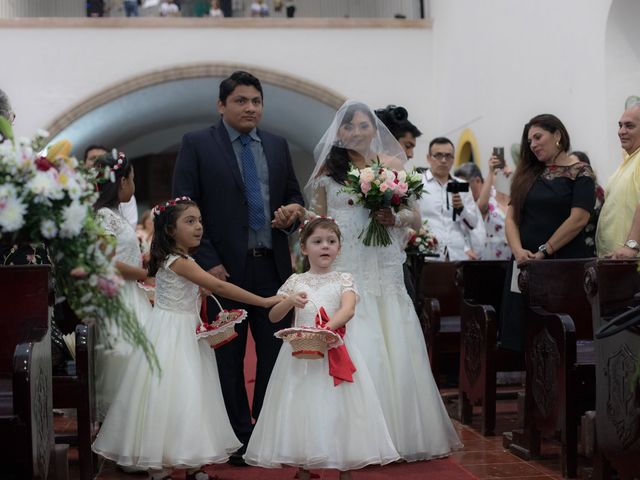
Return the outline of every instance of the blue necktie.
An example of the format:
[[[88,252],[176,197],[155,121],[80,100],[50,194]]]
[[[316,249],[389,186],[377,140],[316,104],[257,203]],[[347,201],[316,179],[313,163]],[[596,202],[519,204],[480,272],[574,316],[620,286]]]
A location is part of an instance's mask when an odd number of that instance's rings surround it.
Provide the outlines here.
[[[264,206],[258,174],[253,153],[250,146],[253,139],[247,134],[243,134],[239,137],[242,145],[241,158],[249,215],[249,225],[252,230],[256,231],[262,228],[265,223]]]

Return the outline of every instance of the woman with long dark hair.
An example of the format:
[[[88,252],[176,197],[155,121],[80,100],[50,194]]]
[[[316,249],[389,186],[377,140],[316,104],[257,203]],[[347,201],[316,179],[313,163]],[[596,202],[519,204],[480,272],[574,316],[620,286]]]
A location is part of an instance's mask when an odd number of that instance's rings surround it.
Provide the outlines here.
[[[505,224],[507,239],[518,265],[529,260],[551,258],[585,258],[592,255],[586,244],[584,229],[588,222],[595,203],[595,176],[590,166],[570,156],[570,139],[566,128],[555,115],[543,114],[532,118],[524,127],[520,150],[520,161],[515,172],[511,188],[511,200]],[[519,351],[523,348],[524,336],[523,309],[521,296],[509,291],[501,317],[501,341],[503,346]]]

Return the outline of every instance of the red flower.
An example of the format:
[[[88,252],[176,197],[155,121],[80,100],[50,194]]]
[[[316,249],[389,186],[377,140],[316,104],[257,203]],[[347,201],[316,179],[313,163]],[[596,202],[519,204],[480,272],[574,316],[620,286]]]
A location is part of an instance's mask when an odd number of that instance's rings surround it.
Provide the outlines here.
[[[53,167],[53,165],[46,157],[40,156],[40,157],[36,159],[35,164],[36,168],[41,171],[46,171]]]
[[[393,195],[391,199],[391,204],[394,206],[399,206],[401,203],[401,197],[398,195]]]

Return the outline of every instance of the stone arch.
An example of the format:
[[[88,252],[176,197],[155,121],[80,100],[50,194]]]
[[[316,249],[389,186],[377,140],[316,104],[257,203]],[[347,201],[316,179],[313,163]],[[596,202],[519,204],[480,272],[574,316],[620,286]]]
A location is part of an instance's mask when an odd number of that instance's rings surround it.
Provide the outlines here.
[[[265,107],[260,127],[283,136],[289,141],[295,169],[301,184],[305,183],[313,168],[313,149],[345,97],[326,87],[292,75],[266,68],[234,63],[201,63],[175,66],[150,72],[127,79],[98,92],[62,113],[47,126],[53,141],[62,138],[70,140],[74,146],[74,154],[80,158],[87,145],[96,144],[118,147],[133,158],[154,155],[174,156],[184,132],[209,126],[219,119],[216,107],[219,82],[235,70],[247,70],[260,79],[264,90]]]
[[[249,71],[260,79],[262,83],[275,85],[302,94],[337,110],[347,98],[334,91],[315,83],[281,72],[264,68],[232,63],[201,63],[189,65],[176,66],[154,71],[134,77],[99,92],[74,106],[54,119],[47,128],[53,137],[58,134],[72,123],[91,111],[127,94],[155,85],[179,80],[208,77],[218,77],[223,78],[238,70],[244,70]]]

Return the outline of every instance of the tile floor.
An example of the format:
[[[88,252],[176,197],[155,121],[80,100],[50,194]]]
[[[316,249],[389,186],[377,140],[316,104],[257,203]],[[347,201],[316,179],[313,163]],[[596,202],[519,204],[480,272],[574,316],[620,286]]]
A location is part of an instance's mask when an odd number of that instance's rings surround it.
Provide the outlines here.
[[[561,479],[559,452],[561,448],[556,441],[549,439],[543,443],[543,458],[535,461],[525,461],[510,453],[502,447],[502,432],[512,430],[516,424],[516,402],[512,400],[498,400],[497,426],[496,431],[500,433],[493,437],[483,437],[479,432],[479,418],[475,416],[473,425],[466,426],[454,422],[465,447],[462,451],[456,452],[451,456],[471,473],[481,479],[516,479],[523,480],[536,479],[540,480]],[[71,431],[75,429],[75,418],[67,415],[55,418],[56,431]],[[69,451],[69,465],[70,480],[79,480],[77,450],[72,447]],[[144,478],[138,475],[115,474],[113,467],[107,464],[104,468],[105,474],[102,478],[129,480]],[[447,408],[452,413],[456,411],[456,398],[452,391],[444,390],[443,394]],[[585,480],[590,478],[589,459],[580,458],[579,478]]]

